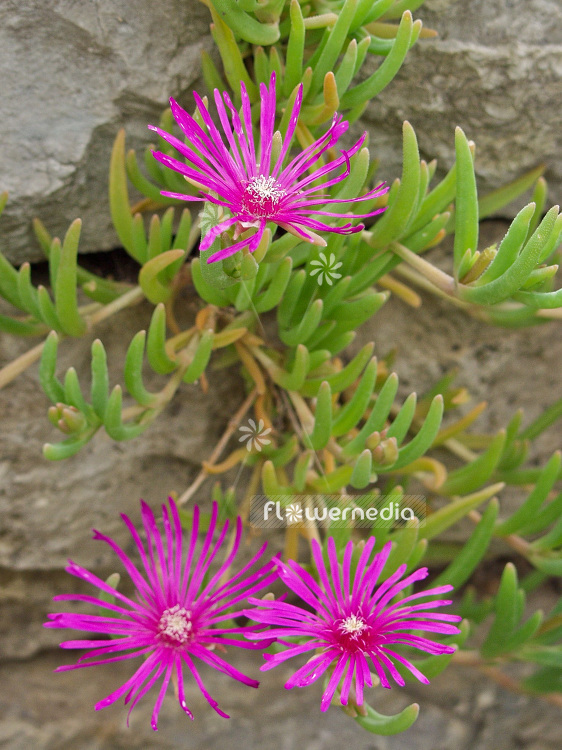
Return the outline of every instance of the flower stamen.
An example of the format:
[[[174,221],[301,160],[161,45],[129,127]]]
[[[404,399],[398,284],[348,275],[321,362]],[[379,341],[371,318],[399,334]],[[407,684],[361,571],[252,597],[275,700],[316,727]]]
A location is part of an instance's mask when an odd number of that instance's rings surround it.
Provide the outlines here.
[[[351,652],[360,651],[368,651],[372,645],[372,630],[364,618],[361,615],[351,614],[335,624],[335,639],[338,646],[343,649]]]
[[[353,638],[357,638],[368,626],[364,619],[355,615],[351,615],[340,622],[339,627],[340,630]]]
[[[242,198],[242,207],[248,213],[260,217],[269,217],[275,214],[282,198],[286,195],[286,191],[282,188],[274,177],[268,176],[260,175],[251,179],[246,186]]]
[[[157,628],[157,637],[160,641],[169,646],[178,647],[182,646],[193,639],[193,626],[191,618],[191,612],[182,607],[176,605],[162,612]]]
[[[257,623],[274,626],[273,630],[253,634],[251,638],[264,641],[273,635],[282,643],[286,636],[303,635],[297,643],[285,642],[286,650],[266,657],[262,670],[271,669],[293,657],[309,653],[314,654],[305,666],[299,668],[285,684],[285,688],[304,687],[321,678],[327,677],[320,710],[327,711],[337,692],[340,704],[363,715],[364,688],[379,684],[384,688],[390,688],[389,675],[400,687],[405,684],[396,662],[424,684],[430,682],[417,667],[394,649],[406,646],[430,654],[452,654],[455,647],[437,642],[416,633],[421,630],[446,635],[459,634],[460,615],[441,614],[433,610],[451,604],[451,600],[436,598],[452,590],[452,586],[446,585],[407,595],[401,593],[413,583],[424,579],[428,574],[427,568],[422,568],[403,578],[406,568],[405,563],[382,584],[378,579],[391,553],[392,542],[387,542],[380,551],[374,552],[375,536],[356,548],[351,539],[339,557],[334,538],[329,536],[327,543],[328,565],[318,540],[311,540],[313,562],[318,572],[318,584],[308,571],[292,560],[280,566],[279,575],[284,584],[307,604],[303,607],[279,599],[267,602],[254,598],[248,599],[255,609],[243,612]],[[359,554],[356,570],[361,572],[358,580],[350,568],[354,551]],[[311,616],[309,604],[315,604],[315,613]],[[370,664],[374,667],[376,678],[370,673]],[[431,597],[422,604],[416,600]]]

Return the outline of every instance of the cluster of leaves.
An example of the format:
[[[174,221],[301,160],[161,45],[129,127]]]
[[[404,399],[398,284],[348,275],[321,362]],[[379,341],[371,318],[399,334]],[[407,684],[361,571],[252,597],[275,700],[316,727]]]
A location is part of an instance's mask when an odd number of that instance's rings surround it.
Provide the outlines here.
[[[44,448],[48,459],[62,459],[77,453],[102,426],[114,440],[126,440],[142,434],[185,383],[203,383],[214,350],[223,350],[213,361],[218,368],[238,363],[254,397],[255,416],[274,429],[270,443],[257,452],[238,447],[223,462],[205,465],[206,474],[221,474],[241,462],[253,471],[242,509],[261,485],[264,494],[288,504],[303,496],[345,495],[349,489],[373,492],[400,504],[412,482],[422,483],[430,498],[429,518],[392,530],[374,528],[378,549],[390,538],[394,547],[383,574],[390,574],[403,562],[413,569],[421,560],[447,562],[437,581],[463,587],[486,555],[491,539],[500,539],[535,568],[521,586],[528,591],[549,576],[562,575],[562,494],[555,489],[562,475],[558,453],[541,469],[525,467],[528,444],[562,414],[562,400],[524,429],[520,412],[497,436],[475,435],[467,430],[482,411],[481,404],[442,428],[443,413],[452,412],[465,397],[448,376],[422,397],[397,401],[398,379],[385,360],[376,361],[369,343],[346,363],[338,356],[352,344],[357,328],[377,312],[393,290],[409,298],[404,281],[433,291],[480,318],[499,325],[518,326],[544,322],[552,309],[562,306],[562,291],[554,291],[555,255],[562,230],[557,208],[543,215],[547,188],[538,170],[479,200],[474,171],[474,146],[458,128],[455,135],[456,163],[434,186],[437,163],[421,160],[413,127],[406,122],[403,129],[403,171],[385,198],[355,202],[364,214],[386,202],[387,210],[370,229],[350,237],[330,233],[326,250],[339,263],[340,279],[322,287],[311,273],[316,254],[290,233],[274,239],[272,226],[255,254],[211,264],[190,255],[200,236],[221,219],[212,205],[194,220],[179,201],[162,197],[160,190],[189,191],[183,178],[156,162],[147,148],[142,169],[134,152],[125,153],[124,132],[117,135],[110,166],[110,201],[113,223],[124,248],[139,263],[138,286],[121,285],[91,274],[77,264],[80,222],[73,222],[62,244],[36,222],[36,234],[48,259],[52,293],[31,283],[29,263],[16,271],[0,253],[0,294],[25,316],[0,316],[0,330],[19,335],[47,335],[42,350],[39,380],[52,405],[48,417],[66,438]],[[205,53],[202,68],[208,87],[228,90],[239,105],[239,83],[244,80],[253,104],[259,101],[258,84],[277,73],[279,129],[284,134],[300,82],[304,87],[303,107],[296,136],[302,149],[310,144],[338,109],[352,122],[397,73],[410,47],[424,34],[411,14],[422,2],[355,0],[325,2],[320,16],[298,1],[212,0],[213,35],[222,60],[222,72]],[[560,605],[544,619],[537,612],[520,625],[525,599],[512,563],[507,565],[496,597],[481,602],[468,587],[460,607],[466,622],[454,642],[459,648],[481,622],[493,620],[478,657],[486,663],[513,658],[529,660],[540,666],[524,685],[528,690],[547,692],[561,689]],[[89,335],[99,321],[144,298],[154,306],[149,327],[135,334],[124,355],[124,384],[131,400],[124,406],[122,386],[110,388],[106,352],[100,339],[92,343],[90,397],[86,399],[74,368],[57,377],[57,353],[60,337]],[[519,212],[499,246],[478,250],[478,222],[532,187],[532,202]],[[352,159],[350,176],[331,191],[330,197],[360,197],[373,182],[375,168],[365,147]],[[416,705],[388,718],[370,709],[356,721],[374,733],[388,734],[404,730],[417,718]],[[191,280],[201,303],[192,327],[179,330],[173,312],[178,292]],[[454,232],[453,275],[448,275],[422,256]],[[518,512],[499,522],[497,496],[507,484],[527,492]],[[438,537],[467,516],[477,525],[462,549],[441,542]],[[279,342],[268,342],[257,316],[275,309]],[[451,656],[425,658],[418,666],[429,678],[445,668]],[[462,460],[463,466],[450,472],[430,451],[443,448]],[[149,391],[143,378],[144,362],[167,382],[158,392]],[[382,61],[360,84],[352,84],[362,67],[374,54]],[[287,544],[295,548],[298,534],[310,535],[310,528],[287,530]],[[352,536],[351,528],[329,530],[341,546]],[[234,493],[217,488],[216,498],[229,508]],[[129,183],[145,197],[131,206]],[[171,112],[165,112],[160,127],[172,130]],[[160,138],[158,149],[177,156],[173,148]],[[78,287],[92,302],[81,306]]]

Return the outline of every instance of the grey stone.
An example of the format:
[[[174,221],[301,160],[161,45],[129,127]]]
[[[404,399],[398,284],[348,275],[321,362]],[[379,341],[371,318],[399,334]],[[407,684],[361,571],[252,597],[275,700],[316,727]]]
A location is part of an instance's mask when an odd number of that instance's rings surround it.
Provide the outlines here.
[[[72,663],[65,652],[43,654],[29,665],[17,664],[10,668],[0,668],[0,697],[4,710],[4,729],[0,726],[0,743],[5,735],[11,739],[10,750],[75,750],[103,750],[107,748],[152,748],[165,750],[188,747],[192,750],[218,750],[226,746],[257,750],[265,746],[281,750],[332,750],[336,744],[343,743],[359,750],[448,750],[452,747],[468,750],[469,726],[430,703],[423,709],[414,727],[403,734],[388,738],[376,736],[363,731],[337,707],[331,707],[325,715],[320,712],[321,685],[317,684],[306,689],[283,690],[283,685],[298,665],[284,665],[269,672],[259,673],[260,659],[258,654],[229,652],[227,658],[238,670],[260,680],[260,689],[254,690],[212,670],[201,668],[201,675],[208,691],[232,718],[225,720],[212,711],[192,680],[186,679],[186,701],[194,715],[193,723],[183,714],[171,692],[167,695],[160,713],[158,733],[151,732],[150,719],[155,696],[151,693],[140,702],[131,715],[130,729],[126,727],[126,710],[120,702],[97,714],[93,705],[114,690],[130,676],[134,663],[121,662],[104,669],[74,671],[53,675],[52,670],[61,663]],[[381,713],[396,713],[413,701],[406,691],[378,689],[368,697]],[[30,701],[24,685],[33,690],[34,700]],[[47,684],[48,691],[41,692],[41,687]]]
[[[549,202],[562,202],[562,177],[560,111],[558,104],[562,95],[562,5],[556,0],[470,0],[429,0],[413,14],[440,35],[435,39],[420,39],[412,49],[396,79],[368,107],[364,118],[373,134],[372,150],[381,160],[381,175],[388,180],[400,175],[401,159],[400,125],[404,119],[409,120],[417,133],[422,157],[428,160],[438,158],[438,176],[454,163],[454,129],[458,124],[476,144],[476,170],[479,189],[483,195],[542,163],[546,165],[545,175],[550,185]],[[520,202],[501,214],[510,217]]]
[[[31,230],[31,219],[38,215],[53,235],[61,236],[78,215],[84,219],[81,251],[107,249],[120,244],[110,223],[107,195],[108,167],[112,144],[119,128],[125,125],[129,147],[139,148],[152,141],[146,124],[157,122],[171,95],[181,99],[200,76],[200,54],[202,47],[210,47],[209,11],[197,0],[139,0],[133,4],[122,0],[98,0],[86,3],[73,0],[6,0],[0,4],[0,162],[2,166],[0,190],[8,190],[11,197],[1,223],[1,248],[15,263],[42,257]]]
[[[83,452],[63,462],[49,462],[42,457],[42,444],[59,441],[63,436],[45,419],[49,401],[40,391],[36,366],[0,392],[0,652],[3,658],[26,657],[55,642],[54,633],[40,628],[56,586],[59,592],[74,582],[67,574],[63,583],[59,577],[69,558],[106,576],[114,571],[117,560],[108,546],[92,539],[91,528],[96,528],[113,537],[128,550],[132,541],[118,514],[125,511],[136,523],[140,518],[140,497],[156,508],[172,493],[182,494],[217,441],[230,416],[243,398],[243,385],[234,372],[209,373],[210,391],[203,397],[199,385],[182,384],[175,400],[138,440],[114,444],[102,430]],[[123,382],[121,358],[125,347],[140,327],[148,325],[150,308],[142,305],[96,328],[96,334],[102,339],[107,352],[111,386]],[[88,393],[91,337],[61,343],[58,373],[62,375],[70,365],[75,366],[84,391]],[[0,334],[0,366],[30,347],[29,341]],[[167,379],[147,372],[146,386],[157,392]],[[209,482],[195,500],[209,504]]]
[[[113,691],[129,677],[136,662],[119,662],[110,666],[52,674],[57,665],[73,663],[68,653],[48,651],[30,661],[0,664],[0,704],[3,710],[0,725],[0,747],[9,750],[124,750],[189,748],[193,750],[220,750],[226,746],[257,750],[266,746],[280,750],[331,750],[341,744],[361,750],[484,750],[555,750],[559,736],[559,710],[532,698],[515,696],[499,690],[497,702],[462,719],[451,713],[451,703],[460,697],[474,703],[481,691],[490,690],[487,681],[472,670],[451,667],[428,686],[410,683],[404,688],[369,690],[368,699],[381,713],[394,714],[415,700],[421,704],[420,716],[410,730],[390,738],[365,733],[336,707],[331,707],[325,715],[320,712],[321,686],[317,684],[303,689],[284,690],[283,685],[300,663],[282,665],[269,672],[259,672],[259,654],[229,652],[227,658],[239,671],[261,680],[259,690],[254,690],[211,670],[202,668],[201,675],[208,691],[232,718],[225,720],[212,711],[192,680],[186,678],[186,700],[194,715],[193,723],[182,713],[170,689],[160,712],[158,733],[149,729],[156,688],[134,708],[128,729],[126,723],[127,712],[121,701],[99,712],[94,711],[94,704]]]
[[[164,0],[160,2],[113,0],[82,3],[71,0],[4,0],[0,7],[0,160],[2,167],[1,190],[10,190],[11,198],[0,224],[0,248],[15,262],[42,258],[31,230],[31,219],[38,215],[53,234],[61,236],[76,216],[84,218],[80,252],[108,249],[119,244],[110,222],[107,200],[107,172],[112,143],[119,127],[126,126],[128,147],[140,148],[150,140],[146,125],[157,120],[170,95],[191,103],[189,90],[200,83],[200,48],[212,49],[208,10],[196,0]],[[400,132],[403,119],[410,119],[417,132],[423,157],[438,158],[440,175],[454,159],[453,127],[460,124],[477,144],[478,187],[485,193],[544,161],[551,188],[550,201],[562,202],[562,162],[557,157],[561,143],[558,103],[562,94],[562,8],[557,0],[470,0],[431,0],[414,14],[440,33],[438,39],[420,40],[410,53],[396,80],[369,106],[364,121],[371,133],[371,150],[381,161],[381,176],[391,180],[399,174],[401,155]],[[504,215],[512,215],[516,207],[512,205]]]

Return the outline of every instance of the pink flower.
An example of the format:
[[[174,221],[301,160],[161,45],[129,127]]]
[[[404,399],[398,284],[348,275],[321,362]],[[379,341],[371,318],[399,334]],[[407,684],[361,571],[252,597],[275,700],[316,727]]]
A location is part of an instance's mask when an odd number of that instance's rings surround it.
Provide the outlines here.
[[[171,192],[161,192],[165,196],[187,200],[205,200],[227,208],[233,215],[211,229],[201,242],[200,251],[206,251],[221,233],[236,224],[235,237],[250,227],[258,228],[254,234],[215,253],[208,259],[208,263],[225,259],[247,245],[251,253],[258,247],[267,223],[271,221],[305,241],[322,246],[327,244],[316,231],[349,234],[362,231],[363,224],[334,227],[311,217],[318,216],[354,219],[370,217],[382,212],[384,208],[358,215],[320,210],[325,204],[355,203],[359,198],[343,199],[327,197],[326,189],[344,180],[350,173],[350,157],[357,153],[364,143],[366,133],[347,151],[343,150],[337,159],[314,166],[348,129],[348,123],[336,114],[328,131],[283,167],[295,132],[302,103],[303,87],[299,87],[284,140],[278,142],[279,154],[274,156],[274,126],[276,110],[275,73],[272,73],[269,88],[260,83],[260,147],[257,155],[252,128],[250,102],[245,85],[241,81],[242,120],[227,93],[213,92],[222,130],[222,134],[211,118],[205,105],[196,92],[194,97],[206,129],[202,127],[171,98],[172,113],[186,137],[189,146],[157,127],[149,126],[176,149],[186,159],[185,163],[158,151],[153,152],[154,157],[165,165],[182,174],[202,192],[199,197]],[[359,199],[368,200],[383,195],[387,190],[383,183]],[[333,174],[342,167],[340,174]],[[230,123],[226,108],[230,111]]]
[[[345,548],[342,566],[338,562],[333,537],[328,540],[329,572],[324,564],[319,543],[313,540],[312,551],[320,582],[294,561],[280,565],[279,577],[303,602],[308,609],[281,601],[265,601],[253,598],[248,601],[260,607],[246,611],[246,615],[256,622],[274,627],[259,634],[252,633],[247,636],[255,640],[274,637],[289,648],[275,655],[264,655],[267,662],[261,669],[270,669],[294,656],[320,650],[284,684],[287,689],[309,685],[326,673],[330,675],[321,702],[321,710],[326,711],[341,680],[341,704],[347,705],[354,676],[354,703],[362,706],[364,686],[372,686],[371,666],[376,673],[383,687],[390,688],[386,670],[401,687],[405,682],[393,662],[401,663],[422,683],[430,682],[413,664],[394,650],[395,646],[408,646],[433,654],[453,653],[454,649],[407,631],[426,631],[442,634],[456,634],[460,632],[452,623],[462,620],[460,616],[436,613],[430,610],[452,603],[443,599],[413,604],[418,600],[452,591],[453,586],[442,586],[407,596],[393,605],[389,603],[407,586],[428,576],[427,568],[420,569],[401,580],[407,567],[403,565],[383,583],[376,586],[391,549],[390,542],[370,560],[375,541],[371,536],[360,555],[356,569],[352,572],[353,543],[349,542]],[[287,642],[286,638],[302,639],[295,643]]]
[[[157,681],[162,681],[151,719],[152,728],[156,730],[159,711],[169,683],[173,682],[181,708],[193,719],[185,701],[183,667],[187,667],[205,698],[217,713],[228,718],[205,688],[194,662],[195,658],[253,688],[260,683],[243,675],[215,652],[229,645],[245,648],[260,648],[241,639],[242,635],[252,631],[252,627],[222,627],[222,623],[242,613],[235,608],[251,594],[263,589],[277,577],[275,560],[268,562],[253,573],[247,573],[262,556],[266,545],[238,572],[231,575],[229,570],[240,544],[242,525],[238,517],[234,542],[222,565],[211,573],[210,567],[224,542],[229,523],[225,523],[216,542],[212,542],[217,520],[217,503],[214,504],[209,527],[200,552],[196,553],[200,510],[194,506],[193,523],[186,554],[183,547],[181,524],[175,502],[169,497],[169,508],[162,505],[164,534],[159,533],[152,510],[142,501],[142,520],[147,540],[146,547],[128,516],[121,515],[135,542],[142,563],[139,568],[113,540],[94,530],[94,538],[104,540],[117,554],[136,589],[136,600],[130,599],[91,573],[70,561],[67,572],[92,584],[116,600],[115,604],[104,602],[97,596],[69,594],[56,596],[54,600],[87,602],[105,610],[104,614],[51,613],[45,627],[84,630],[111,636],[109,640],[72,640],[61,643],[62,649],[86,648],[91,649],[73,665],[59,667],[56,672],[98,665],[138,657],[145,658],[127,682],[97,704],[96,710],[109,706],[125,694],[125,704],[132,703],[128,714]]]

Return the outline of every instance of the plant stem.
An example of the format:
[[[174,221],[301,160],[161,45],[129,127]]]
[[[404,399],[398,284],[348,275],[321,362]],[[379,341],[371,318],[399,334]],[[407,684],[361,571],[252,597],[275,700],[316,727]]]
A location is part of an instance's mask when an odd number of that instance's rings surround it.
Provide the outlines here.
[[[254,388],[234,415],[229,422],[226,429],[206,463],[211,466],[216,463],[228,441],[255,400],[257,396],[257,389]],[[203,468],[190,486],[177,500],[177,505],[183,505],[190,499],[208,476],[208,472]]]
[[[144,298],[144,294],[140,286],[136,286],[103,307],[92,315],[88,316],[86,320],[89,329],[98,323],[104,320],[119,311],[127,307],[141,302]]]
[[[422,303],[420,296],[409,287],[394,278],[389,274],[385,274],[377,280],[377,284],[390,291],[408,305],[415,308],[419,308]]]
[[[450,294],[445,292],[427,279],[427,278],[412,267],[402,263],[393,272],[401,276],[411,283],[426,291],[439,297],[464,310],[470,311],[471,306],[467,303]]]
[[[29,367],[41,357],[45,343],[45,340],[14,360],[0,370],[0,389],[1,389]]]
[[[538,694],[527,690],[515,679],[506,674],[495,666],[486,663],[479,655],[477,651],[465,651],[459,650],[453,656],[452,663],[463,666],[468,666],[476,668],[481,672],[496,682],[500,686],[518,694],[537,697],[558,707],[562,707],[562,694],[558,693],[554,693]]]
[[[416,270],[435,287],[443,292],[448,296],[455,297],[456,284],[455,279],[406,247],[397,242],[390,243],[389,249],[401,258]]]

